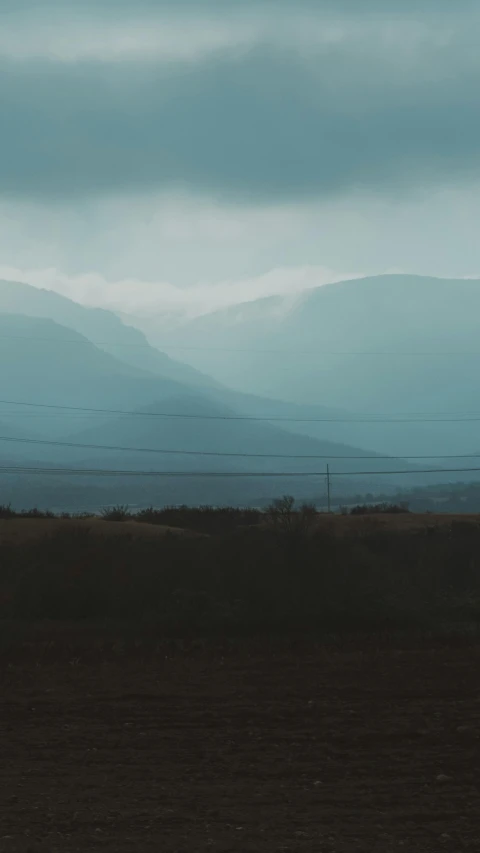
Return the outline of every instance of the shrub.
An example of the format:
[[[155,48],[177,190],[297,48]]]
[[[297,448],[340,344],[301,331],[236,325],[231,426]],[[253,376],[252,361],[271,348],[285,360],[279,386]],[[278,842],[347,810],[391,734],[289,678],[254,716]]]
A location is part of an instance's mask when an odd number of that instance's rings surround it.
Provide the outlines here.
[[[113,507],[108,507],[101,510],[101,515],[104,520],[111,521],[120,521],[122,522],[134,518],[130,512],[128,505],[117,505]]]
[[[183,635],[284,633],[342,633],[389,628],[438,627],[454,623],[477,624],[480,598],[480,560],[469,534],[452,536],[447,525],[434,536],[419,536],[417,531],[380,530],[341,537],[308,527],[314,508],[295,511],[290,503],[275,508],[287,514],[289,525],[308,521],[307,527],[286,527],[294,536],[260,525],[220,536],[188,537],[123,537],[86,526],[59,525],[52,534],[39,540],[0,544],[0,619],[108,620],[137,624],[146,620],[166,636]],[[297,530],[308,530],[308,535],[295,535]]]
[[[271,525],[276,531],[289,536],[306,534],[316,525],[317,517],[317,512],[316,507],[312,504],[302,504],[299,509],[295,511],[295,499],[291,496],[284,496],[283,498],[276,500],[267,508],[266,513],[267,518]]]
[[[23,509],[18,515],[23,518],[34,519],[51,519],[55,518],[55,514],[49,510],[41,510],[35,507],[31,509]]]
[[[240,527],[252,526],[259,523],[263,516],[260,511],[248,508],[220,507],[203,506],[197,507],[180,506],[176,507],[171,506],[158,509],[152,507],[142,510],[135,516],[136,520],[143,523],[163,525],[193,530],[211,535],[224,534],[232,532]]]
[[[380,503],[378,504],[369,504],[354,506],[350,511],[350,515],[384,514],[398,514],[409,513],[410,511],[407,504],[400,504]]]
[[[10,519],[15,517],[16,515],[15,511],[12,508],[10,504],[4,504],[0,506],[0,519]]]

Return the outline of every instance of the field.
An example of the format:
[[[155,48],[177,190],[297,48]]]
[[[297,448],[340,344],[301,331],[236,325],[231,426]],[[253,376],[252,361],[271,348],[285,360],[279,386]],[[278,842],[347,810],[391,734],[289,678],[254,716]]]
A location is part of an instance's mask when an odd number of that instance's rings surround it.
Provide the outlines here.
[[[331,517],[283,506],[269,517],[250,510],[184,509],[146,512],[134,518],[125,515],[123,521],[109,518],[8,517],[0,518],[0,635],[3,621],[106,621],[150,626],[163,636],[207,636],[309,633],[316,636],[378,630],[439,631],[461,624],[470,631],[480,627],[480,525],[478,516],[417,516],[409,514]]]
[[[104,536],[143,538],[156,538],[164,536],[167,532],[173,535],[194,537],[201,534],[179,528],[163,525],[140,524],[132,520],[124,522],[103,520],[99,518],[89,519],[67,519],[55,518],[51,519],[15,518],[7,521],[0,518],[0,544],[21,544],[31,540],[42,539],[53,536],[60,532],[69,532],[75,534],[82,531],[100,536]]]
[[[208,535],[207,530],[190,530],[185,524],[179,511],[176,524],[140,523],[133,518],[125,521],[106,520],[100,517],[86,518],[24,518],[0,519],[0,543],[20,543],[33,539],[45,538],[61,532],[77,532],[82,531],[104,536],[147,537],[161,537],[168,533],[175,536],[194,538],[202,533]],[[434,528],[447,528],[453,523],[478,525],[480,531],[480,514],[420,514],[410,513],[346,516],[318,513],[315,522],[315,527],[319,532],[326,531],[338,536],[385,531],[399,532],[418,531]],[[254,526],[265,526],[260,517],[260,523]]]
[[[61,630],[50,643],[39,640],[2,660],[0,714],[0,784],[1,812],[0,851],[4,853],[92,851],[196,851],[320,852],[463,851],[480,849],[479,769],[480,701],[480,649],[470,645],[384,648],[369,644],[360,649],[269,642],[221,645],[165,643],[151,648],[125,648],[88,639],[63,641]]]
[[[398,531],[423,530],[434,527],[446,528],[456,523],[466,523],[480,525],[480,514],[458,514],[444,513],[440,514],[430,513],[406,513],[388,514],[373,515],[352,515],[344,516],[338,515],[330,516],[319,515],[319,525],[326,525],[331,524],[333,529],[341,535],[348,532],[356,532],[365,528]]]
[[[70,853],[96,850],[115,851],[215,852],[374,853],[480,850],[480,529],[478,517],[392,516],[327,517],[283,510],[260,521],[248,511],[176,510],[125,520],[12,517],[0,520],[0,853]]]

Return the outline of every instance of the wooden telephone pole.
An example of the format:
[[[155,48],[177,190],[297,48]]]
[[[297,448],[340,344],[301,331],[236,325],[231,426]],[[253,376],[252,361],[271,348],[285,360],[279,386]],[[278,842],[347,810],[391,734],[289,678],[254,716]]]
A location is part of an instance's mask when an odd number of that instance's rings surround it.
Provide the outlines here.
[[[330,515],[331,512],[331,499],[330,478],[329,466],[327,463],[327,510]]]

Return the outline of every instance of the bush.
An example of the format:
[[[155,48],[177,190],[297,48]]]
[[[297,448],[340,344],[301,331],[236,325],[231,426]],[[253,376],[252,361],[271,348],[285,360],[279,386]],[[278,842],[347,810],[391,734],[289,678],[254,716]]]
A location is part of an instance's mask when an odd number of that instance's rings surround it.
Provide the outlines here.
[[[105,520],[110,521],[119,521],[123,522],[133,518],[127,505],[118,505],[116,506],[102,509],[101,513],[101,517]]]
[[[97,533],[94,528],[59,525],[55,533],[40,540],[0,545],[0,618],[18,620],[80,620],[143,623],[153,625],[166,636],[183,635],[284,633],[352,633],[369,630],[440,626],[456,622],[477,623],[480,597],[480,553],[471,547],[471,536],[452,535],[447,525],[433,536],[419,536],[417,531],[384,530],[341,537],[307,525],[308,535],[290,536],[290,519],[286,531],[259,525],[220,536],[133,538]]]
[[[9,519],[14,518],[16,514],[14,510],[12,509],[10,504],[4,504],[0,506],[0,519]]]
[[[164,635],[257,635],[261,633],[352,633],[369,630],[423,628],[427,630],[453,624],[476,625],[480,622],[480,552],[475,546],[480,528],[469,522],[438,525],[431,536],[415,529],[399,530],[396,525],[379,525],[373,518],[359,525],[348,525],[348,535],[339,536],[337,531],[318,524],[314,506],[295,507],[291,498],[285,498],[271,506],[266,514],[252,510],[180,507],[163,510],[148,509],[133,517],[125,506],[106,510],[103,517],[118,519],[137,518],[145,522],[189,527],[219,534],[200,537],[128,537],[98,530],[98,525],[58,524],[50,535],[39,539],[0,544],[0,619],[23,620],[84,620],[153,625]],[[37,510],[21,517],[51,517]]]
[[[23,509],[18,515],[23,518],[32,519],[51,519],[55,518],[55,514],[49,510],[40,510],[37,508],[33,508],[31,509]]]
[[[291,536],[300,536],[311,531],[316,524],[317,520],[317,512],[316,507],[312,504],[302,504],[299,509],[295,511],[295,499],[291,496],[285,496],[275,501],[267,508],[266,513],[267,519],[274,530],[283,534]]]
[[[228,507],[216,507],[206,506],[196,507],[181,506],[156,509],[152,507],[142,510],[135,516],[136,520],[143,523],[154,524],[188,529],[212,535],[227,534],[239,528],[251,526],[259,523],[263,517],[262,513],[257,510]]]
[[[378,504],[369,504],[354,506],[350,511],[350,515],[384,514],[398,514],[409,513],[410,511],[407,504],[398,504],[380,503]]]

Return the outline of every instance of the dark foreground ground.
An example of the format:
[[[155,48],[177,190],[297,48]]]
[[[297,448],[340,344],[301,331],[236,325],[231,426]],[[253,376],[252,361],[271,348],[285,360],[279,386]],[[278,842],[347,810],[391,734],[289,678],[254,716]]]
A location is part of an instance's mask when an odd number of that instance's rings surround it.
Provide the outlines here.
[[[380,650],[371,645],[363,650],[304,649],[287,650],[266,643],[229,649],[189,649],[162,645],[151,653],[99,649],[89,656],[56,658],[55,647],[2,657],[0,664],[0,851],[159,851],[185,853],[242,851],[363,851],[367,853],[480,850],[480,647]]]

